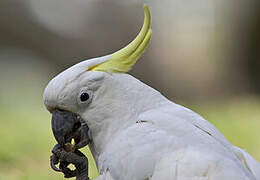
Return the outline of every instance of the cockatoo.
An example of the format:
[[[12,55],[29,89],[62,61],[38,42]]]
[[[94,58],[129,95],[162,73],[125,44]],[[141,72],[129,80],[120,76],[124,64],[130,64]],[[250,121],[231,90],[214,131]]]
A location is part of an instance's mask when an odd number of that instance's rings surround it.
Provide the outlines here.
[[[67,159],[69,165],[75,160],[76,168],[87,168],[87,159],[80,160],[81,154],[76,150],[88,144],[97,165],[99,174],[96,180],[218,180],[260,180],[260,164],[245,151],[229,143],[221,133],[209,122],[194,112],[169,100],[156,90],[140,81],[127,73],[142,54],[150,41],[152,32],[150,28],[151,17],[148,7],[144,5],[144,23],[140,32],[134,40],[124,48],[112,54],[83,61],[69,68],[51,80],[44,91],[44,102],[46,107],[52,115],[52,127],[54,135],[59,144],[63,146],[74,138],[76,151],[69,153],[78,160],[66,156],[66,152],[54,150],[59,159]]]

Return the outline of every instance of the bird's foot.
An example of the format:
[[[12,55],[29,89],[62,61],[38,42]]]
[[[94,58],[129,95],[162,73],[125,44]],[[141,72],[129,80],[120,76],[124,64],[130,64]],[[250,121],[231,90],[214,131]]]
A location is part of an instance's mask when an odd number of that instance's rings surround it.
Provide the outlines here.
[[[76,178],[76,180],[89,180],[88,175],[88,160],[86,156],[81,152],[77,149],[76,149],[73,151],[69,151],[64,149],[61,145],[57,144],[56,144],[53,149],[52,152],[53,153],[51,157],[50,158],[50,164],[52,169],[58,172],[62,172],[63,173],[65,178],[77,177]],[[68,166],[71,164],[75,166],[75,170],[71,170]],[[59,168],[55,165],[58,165],[59,163]]]

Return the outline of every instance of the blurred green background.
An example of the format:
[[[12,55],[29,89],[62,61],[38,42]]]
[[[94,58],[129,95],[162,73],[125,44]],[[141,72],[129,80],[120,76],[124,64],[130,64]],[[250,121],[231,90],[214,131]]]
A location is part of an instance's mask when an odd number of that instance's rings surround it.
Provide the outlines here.
[[[159,90],[170,99],[187,107],[197,112],[215,125],[225,136],[232,143],[246,150],[260,161],[260,131],[260,70],[260,2],[256,0],[181,0],[148,1],[106,0],[77,0],[73,1],[55,0],[10,0],[0,0],[0,7],[0,139],[0,179],[12,180],[43,179],[64,179],[62,174],[53,172],[49,166],[50,151],[55,144],[50,125],[50,115],[43,105],[42,95],[45,87],[50,79],[66,68],[82,60],[111,53],[122,47],[132,40],[138,32],[142,24],[143,16],[142,3],[148,4],[152,13],[152,20],[153,38],[146,52],[130,73],[144,82]],[[90,157],[90,178],[97,176],[94,161]],[[86,147],[83,152],[92,157]]]

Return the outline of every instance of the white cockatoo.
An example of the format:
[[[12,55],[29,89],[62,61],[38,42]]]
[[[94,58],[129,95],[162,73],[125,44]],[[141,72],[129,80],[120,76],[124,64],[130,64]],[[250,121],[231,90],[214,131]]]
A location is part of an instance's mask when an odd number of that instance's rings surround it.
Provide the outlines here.
[[[260,180],[260,164],[245,151],[229,143],[219,131],[210,123],[194,112],[169,100],[160,93],[127,73],[132,67],[144,51],[149,42],[152,32],[150,28],[150,13],[148,7],[144,5],[144,24],[138,36],[126,47],[110,55],[86,60],[71,67],[58,75],[48,83],[44,93],[44,102],[46,107],[52,114],[52,126],[56,140],[63,145],[75,137],[75,147],[80,148],[88,144],[83,141],[84,133],[90,137],[89,146],[97,165],[99,174],[96,180],[218,180]],[[71,135],[75,130],[81,128],[80,135]],[[87,128],[82,128],[84,124]]]

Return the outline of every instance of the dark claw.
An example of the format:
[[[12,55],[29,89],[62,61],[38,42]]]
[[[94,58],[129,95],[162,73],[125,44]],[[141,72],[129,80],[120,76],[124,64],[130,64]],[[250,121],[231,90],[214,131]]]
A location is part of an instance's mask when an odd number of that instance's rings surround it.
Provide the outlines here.
[[[50,162],[51,168],[55,171],[63,173],[65,178],[75,177],[76,175],[76,180],[85,180],[89,179],[88,176],[88,160],[86,156],[77,149],[79,149],[89,144],[90,140],[89,133],[89,129],[87,125],[82,118],[78,115],[74,113],[67,111],[55,109],[52,113],[52,130],[55,138],[58,143],[59,144],[55,145],[52,151],[53,155],[50,158]],[[69,164],[73,164],[76,169],[72,170],[68,168]],[[75,143],[73,146],[71,143],[74,138]],[[59,163],[59,169],[57,166]]]
[[[57,172],[61,172],[61,169],[59,169],[55,166],[59,163],[59,159],[54,155],[50,156],[50,165],[53,170]]]
[[[63,173],[65,178],[69,178],[74,177],[76,176],[76,180],[89,180],[88,175],[88,160],[86,156],[83,153],[76,149],[74,152],[68,152],[63,149],[60,145],[55,145],[55,146],[52,151],[53,155],[51,157],[51,168],[58,172],[62,172]],[[73,164],[76,168],[75,170],[70,170],[68,167],[69,164]],[[55,166],[59,163],[60,163],[58,168]]]
[[[59,167],[63,173],[65,178],[68,178],[75,177],[77,174],[76,170],[70,170],[67,166],[71,163],[65,162],[67,161],[62,161],[59,166]]]
[[[61,169],[59,169],[55,166],[59,163],[59,158],[53,153],[56,152],[61,146],[58,144],[56,144],[53,149],[52,151],[53,155],[50,156],[50,165],[53,170],[57,172],[61,172]]]
[[[58,149],[61,149],[61,145],[60,144],[56,144],[52,150],[51,152],[54,154],[57,150],[58,152]]]

